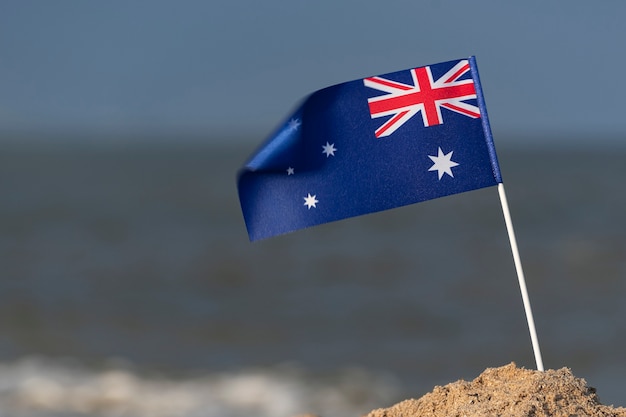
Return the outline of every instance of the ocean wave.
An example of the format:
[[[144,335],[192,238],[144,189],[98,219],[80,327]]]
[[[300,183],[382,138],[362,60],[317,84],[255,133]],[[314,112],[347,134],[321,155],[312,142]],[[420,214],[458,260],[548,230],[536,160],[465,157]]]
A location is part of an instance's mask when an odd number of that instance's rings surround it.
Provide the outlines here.
[[[309,413],[326,416],[357,416],[377,407],[387,405],[398,399],[398,382],[390,375],[373,373],[360,368],[350,368],[324,375],[316,375],[294,364],[285,364],[270,368],[257,368],[184,377],[146,376],[128,366],[113,366],[103,370],[94,370],[71,362],[34,357],[29,357],[12,362],[0,363],[0,416],[29,417],[109,416],[148,417],[292,417]]]

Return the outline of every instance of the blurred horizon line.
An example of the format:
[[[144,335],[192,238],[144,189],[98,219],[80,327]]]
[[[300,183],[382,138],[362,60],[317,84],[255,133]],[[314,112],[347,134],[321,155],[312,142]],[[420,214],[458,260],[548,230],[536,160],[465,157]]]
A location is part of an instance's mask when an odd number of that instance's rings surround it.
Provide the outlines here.
[[[182,130],[162,130],[158,131],[138,130],[72,129],[43,131],[37,130],[0,130],[0,146],[15,145],[80,145],[91,146],[139,145],[143,146],[151,144],[158,145],[227,145],[249,147],[260,146],[271,134],[273,130],[259,129],[232,130],[218,129],[210,132],[196,129]],[[601,146],[608,146],[612,148],[626,148],[626,134],[603,132],[598,133],[588,132],[569,133],[564,131],[516,131],[499,129],[493,131],[496,147],[513,148],[559,148],[564,146],[578,148],[585,148]]]

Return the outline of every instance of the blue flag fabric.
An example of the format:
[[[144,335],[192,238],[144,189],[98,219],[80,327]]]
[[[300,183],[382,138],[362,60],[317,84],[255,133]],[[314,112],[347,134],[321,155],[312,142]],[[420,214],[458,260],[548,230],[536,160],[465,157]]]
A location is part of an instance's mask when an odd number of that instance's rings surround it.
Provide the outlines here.
[[[496,185],[502,181],[474,57],[463,59],[343,83],[320,90],[310,95],[259,149],[240,172],[238,178],[239,197],[250,240],[258,240],[320,224],[424,201],[444,196]]]

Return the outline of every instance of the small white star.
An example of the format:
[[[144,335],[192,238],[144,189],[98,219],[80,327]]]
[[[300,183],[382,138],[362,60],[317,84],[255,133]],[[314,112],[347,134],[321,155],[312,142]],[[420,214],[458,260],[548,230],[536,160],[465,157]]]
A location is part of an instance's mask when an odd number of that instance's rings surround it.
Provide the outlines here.
[[[334,143],[330,145],[328,141],[325,146],[324,144],[322,147],[323,149],[322,153],[326,154],[327,158],[330,156],[335,156],[334,153],[334,152],[338,150],[334,147]]]
[[[295,172],[293,167],[288,167],[286,171],[287,171],[287,175],[289,176],[290,175],[294,175]]]
[[[444,173],[450,175],[448,176],[454,177],[451,168],[459,165],[459,164],[451,160],[452,155],[454,151],[448,152],[450,153],[444,155],[442,150],[438,147],[438,156],[428,156],[434,162],[433,166],[428,171],[438,171],[438,178],[440,181]]]
[[[316,195],[311,196],[311,195],[309,192],[307,197],[303,197],[305,201],[304,203],[307,207],[309,209],[312,207],[316,208],[316,204],[319,202],[316,198]]]
[[[301,121],[298,119],[291,119],[288,123],[288,128],[291,132],[292,131],[298,130],[301,124]]]

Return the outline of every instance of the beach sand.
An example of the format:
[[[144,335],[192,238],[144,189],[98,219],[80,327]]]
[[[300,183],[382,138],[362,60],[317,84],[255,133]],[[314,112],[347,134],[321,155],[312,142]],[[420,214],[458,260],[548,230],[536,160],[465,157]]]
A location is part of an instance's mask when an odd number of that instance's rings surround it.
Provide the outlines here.
[[[373,410],[364,417],[491,417],[499,416],[516,417],[542,416],[563,417],[606,417],[610,416],[626,417],[626,408],[616,408],[601,404],[594,388],[587,386],[585,379],[576,378],[568,368],[541,371],[522,369],[512,363],[505,366],[487,369],[471,382],[462,380],[443,386],[436,386],[433,391],[418,399],[409,399],[387,408]]]

